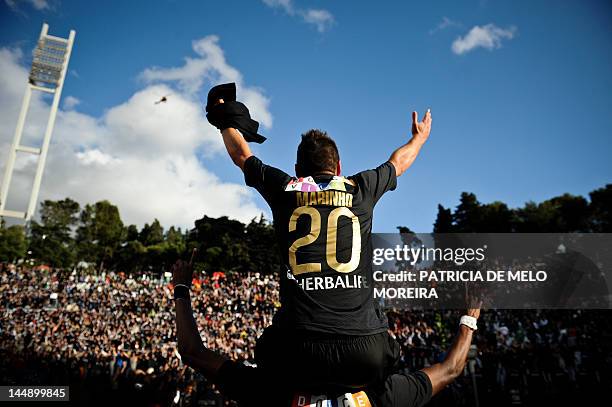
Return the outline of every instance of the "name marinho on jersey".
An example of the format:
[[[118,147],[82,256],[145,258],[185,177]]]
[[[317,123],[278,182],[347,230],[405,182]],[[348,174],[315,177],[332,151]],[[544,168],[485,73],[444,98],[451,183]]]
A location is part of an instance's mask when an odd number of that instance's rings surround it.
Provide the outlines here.
[[[285,192],[296,192],[296,201],[297,207],[320,205],[352,207],[353,194],[347,192],[347,185],[353,187],[356,185],[353,180],[339,176],[334,176],[329,182],[319,183],[315,182],[314,178],[310,176],[291,180],[285,187]]]
[[[297,207],[306,206],[323,205],[352,207],[353,195],[347,192],[335,191],[318,191],[314,192],[296,192]]]

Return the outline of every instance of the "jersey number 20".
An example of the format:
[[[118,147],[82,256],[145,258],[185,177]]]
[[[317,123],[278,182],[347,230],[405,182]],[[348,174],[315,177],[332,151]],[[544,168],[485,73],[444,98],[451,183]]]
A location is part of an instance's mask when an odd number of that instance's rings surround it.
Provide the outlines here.
[[[329,213],[327,224],[326,256],[326,260],[329,266],[338,272],[349,273],[355,270],[358,266],[360,261],[361,243],[360,227],[358,217],[354,214],[346,207],[338,207]],[[311,217],[311,226],[310,231],[307,235],[297,239],[293,243],[289,248],[289,263],[294,275],[321,271],[321,263],[309,263],[297,264],[296,252],[301,247],[306,246],[312,243],[318,238],[321,228],[321,214],[317,209],[307,206],[303,206],[295,209],[289,221],[289,233],[296,230],[298,218],[303,215]],[[337,260],[336,250],[338,221],[342,215],[350,219],[352,223],[352,244],[350,261],[346,263],[342,263]]]

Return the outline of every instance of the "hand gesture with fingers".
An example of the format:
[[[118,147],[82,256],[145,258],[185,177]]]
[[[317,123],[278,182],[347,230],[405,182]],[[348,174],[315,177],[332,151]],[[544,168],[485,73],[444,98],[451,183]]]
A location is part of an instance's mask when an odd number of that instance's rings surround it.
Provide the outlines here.
[[[483,293],[477,289],[473,288],[468,291],[468,285],[466,282],[465,287],[465,299],[467,308],[466,315],[476,318],[479,318],[480,313],[480,309],[483,303]]]
[[[432,117],[431,114],[430,109],[428,109],[422,121],[418,122],[418,113],[415,111],[412,112],[412,133],[413,137],[421,139],[424,141],[428,138],[431,130]]]
[[[467,315],[475,318],[478,319],[480,314],[480,305],[477,305],[478,308],[471,308],[467,309],[466,314]]]
[[[191,264],[183,260],[178,260],[172,267],[172,282],[174,286],[177,286],[178,284],[183,285],[190,287],[192,282],[193,269]]]

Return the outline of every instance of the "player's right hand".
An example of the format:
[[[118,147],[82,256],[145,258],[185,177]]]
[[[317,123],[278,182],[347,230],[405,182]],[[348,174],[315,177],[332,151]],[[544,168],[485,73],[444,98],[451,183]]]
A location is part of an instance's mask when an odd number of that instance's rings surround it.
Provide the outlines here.
[[[193,269],[192,265],[188,262],[179,259],[172,267],[172,283],[175,287],[178,284],[182,284],[190,288],[192,282],[193,274]]]
[[[415,111],[412,112],[412,133],[413,137],[420,139],[424,141],[428,138],[431,130],[432,117],[431,114],[430,109],[428,109],[422,121],[420,123],[418,120],[418,113]]]

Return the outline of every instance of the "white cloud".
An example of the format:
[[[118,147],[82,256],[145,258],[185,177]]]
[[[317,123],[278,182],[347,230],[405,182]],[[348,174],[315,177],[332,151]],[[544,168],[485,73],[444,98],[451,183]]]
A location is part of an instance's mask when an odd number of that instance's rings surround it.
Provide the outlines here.
[[[68,96],[64,99],[63,104],[63,106],[65,110],[72,110],[82,102],[77,98],[72,96]]]
[[[79,162],[86,166],[95,165],[102,166],[106,166],[114,164],[120,162],[120,160],[102,152],[96,148],[83,152],[77,152],[76,156]]]
[[[245,86],[243,78],[239,71],[227,63],[222,49],[219,45],[219,37],[211,35],[192,42],[192,47],[198,58],[187,57],[183,66],[170,68],[153,67],[145,70],[140,76],[146,83],[168,82],[177,83],[180,91],[190,98],[195,98],[205,83],[212,84],[231,82],[237,82],[237,97],[248,106],[252,117],[269,129],[272,125],[273,118],[268,109],[269,100],[259,88]],[[199,117],[202,110],[200,106],[197,113]],[[160,92],[160,97],[165,94]]]
[[[334,22],[334,18],[332,14],[328,11],[323,9],[308,9],[301,13],[303,18],[305,22],[316,26],[318,32],[324,32],[332,26]]]
[[[463,25],[462,24],[451,19],[445,16],[441,19],[443,20],[437,24],[437,26],[429,31],[429,34],[432,35],[439,31],[446,30],[444,29],[455,27],[460,27]]]
[[[455,54],[461,55],[480,47],[490,50],[500,48],[503,39],[509,40],[513,38],[516,31],[516,27],[510,27],[506,29],[503,29],[492,24],[488,24],[483,26],[475,26],[463,37],[457,37],[450,47]]]
[[[285,11],[287,14],[292,15],[295,13],[293,5],[292,0],[263,0],[264,3],[268,6],[272,8],[279,8]]]
[[[227,216],[247,222],[262,212],[254,200],[254,192],[244,185],[225,182],[207,168],[207,160],[215,154],[225,154],[220,133],[207,122],[200,102],[192,91],[201,89],[221,80],[236,79],[239,85],[246,104],[255,106],[259,117],[270,127],[273,118],[268,109],[269,101],[258,88],[245,86],[239,71],[226,62],[216,36],[194,41],[194,49],[198,56],[180,67],[148,69],[141,75],[147,80],[144,87],[120,104],[108,108],[102,116],[96,117],[65,108],[76,103],[65,98],[64,108],[59,111],[48,157],[39,200],[70,197],[83,204],[108,199],[119,207],[124,222],[141,225],[157,217],[165,226],[193,227],[193,221],[205,214],[211,216]],[[0,48],[0,118],[0,175],[3,171],[27,80],[27,72],[21,51]],[[26,206],[35,164],[34,157],[19,153],[26,158],[18,161],[9,194],[8,209],[23,210]],[[45,127],[50,101],[39,93],[34,93],[22,144],[35,147],[40,145],[40,135]],[[168,102],[157,104],[153,103],[166,94]]]
[[[32,2],[33,7],[38,10],[41,10],[49,8],[49,5],[47,0],[28,0],[31,4]]]
[[[19,5],[19,3],[27,3],[37,10],[42,10],[49,9],[50,7],[48,0],[5,0],[5,2],[11,9],[16,10],[18,9]]]
[[[201,145],[210,153],[217,153],[222,151],[223,145],[219,132],[206,121],[205,114],[198,100],[174,91],[165,84],[158,84],[149,86],[133,95],[130,99],[119,105],[108,109],[104,117],[105,128],[113,134],[122,135],[105,141],[114,149],[128,149],[132,155],[138,155],[144,158],[157,154],[161,151],[179,154],[189,154],[195,146]],[[168,102],[157,104],[153,103],[166,94]]]
[[[296,8],[292,0],[262,0],[264,4],[275,9],[280,9],[290,16],[298,16],[306,23],[315,26],[318,32],[323,32],[329,29],[334,24],[335,20],[331,12],[324,9],[306,9]]]

